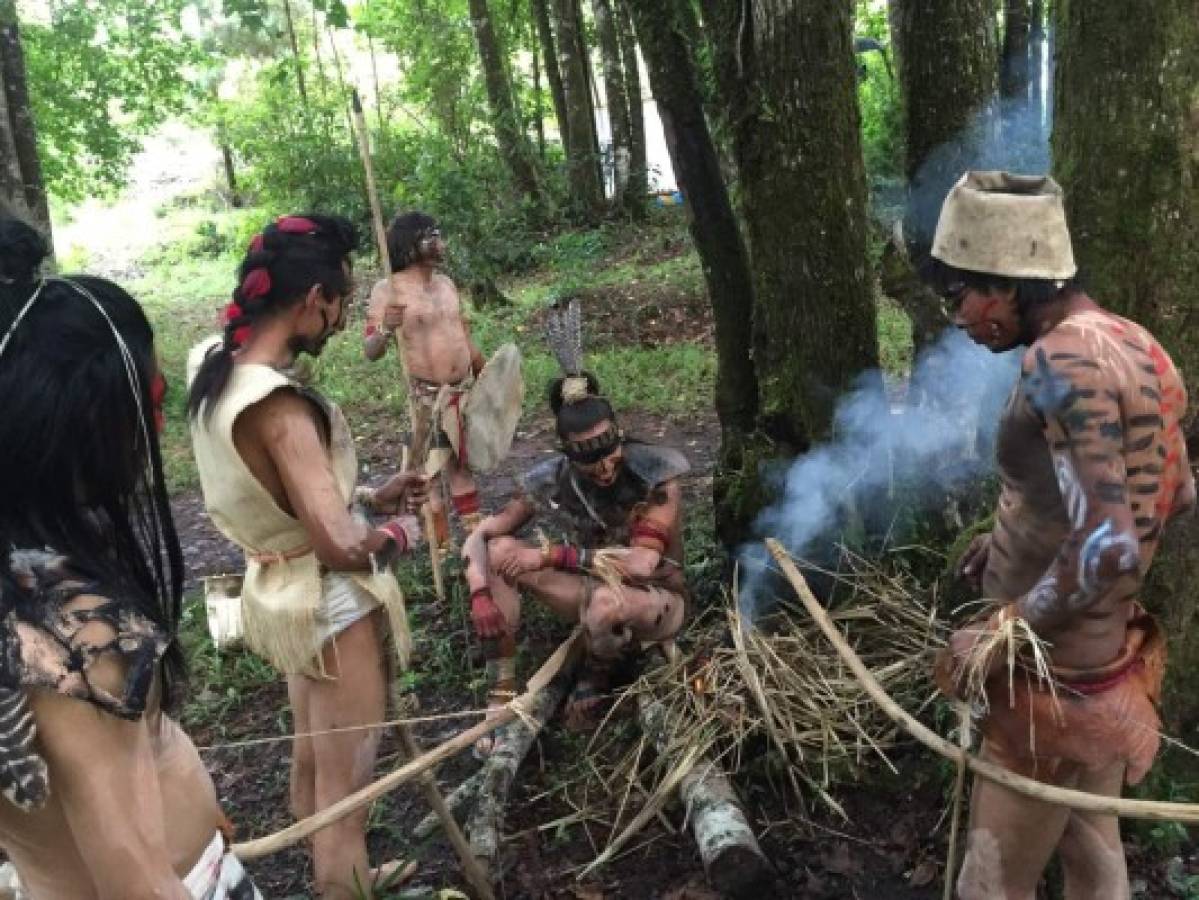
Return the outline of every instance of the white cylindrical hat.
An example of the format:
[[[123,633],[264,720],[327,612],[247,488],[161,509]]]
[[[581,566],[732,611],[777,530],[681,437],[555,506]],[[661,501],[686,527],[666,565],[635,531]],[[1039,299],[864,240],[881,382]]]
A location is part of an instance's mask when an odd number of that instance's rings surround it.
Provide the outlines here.
[[[955,268],[1010,277],[1061,280],[1073,277],[1077,271],[1066,221],[1062,188],[1049,176],[1027,176],[998,171],[969,171],[953,187],[943,203],[934,238],[931,256]]]

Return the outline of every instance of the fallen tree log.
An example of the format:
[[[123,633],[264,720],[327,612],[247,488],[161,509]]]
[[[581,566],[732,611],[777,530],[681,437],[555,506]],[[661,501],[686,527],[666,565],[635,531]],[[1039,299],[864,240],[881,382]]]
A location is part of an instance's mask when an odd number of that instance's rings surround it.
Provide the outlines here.
[[[526,716],[507,725],[497,733],[494,745],[481,770],[476,804],[467,824],[470,846],[475,858],[491,869],[498,860],[507,798],[518,769],[543,727],[566,696],[574,676],[574,666],[566,666],[525,708]]]
[[[577,628],[572,633],[529,681],[525,693],[489,717],[334,804],[271,835],[232,845],[231,850],[242,860],[262,857],[297,843],[444,761],[471,746],[479,738],[491,733],[518,716],[517,707],[523,712],[543,688],[550,683],[562,668],[575,659],[582,646],[581,630]]]
[[[476,797],[484,773],[480,769],[464,781],[444,798],[445,806],[452,812],[456,813]],[[413,830],[413,835],[419,839],[424,839],[429,837],[440,828],[442,823],[436,813],[430,812],[421,819]]]
[[[710,884],[720,893],[734,897],[746,897],[768,893],[775,876],[748,822],[741,803],[730,781],[717,764],[703,756],[698,756],[678,781],[678,790]],[[660,702],[643,693],[638,699],[640,723],[643,731],[654,743],[659,755],[668,756],[682,749],[672,744],[665,708]]]
[[[1089,812],[1156,821],[1173,821],[1189,824],[1199,824],[1199,804],[1165,801],[1136,800],[1103,795],[1055,786],[1016,774],[1000,766],[964,752],[917,720],[888,695],[857,655],[813,594],[783,545],[773,537],[764,542],[805,607],[866,692],[895,722],[925,746],[952,762],[964,760],[967,767],[979,776],[1019,794],[1044,802]]]

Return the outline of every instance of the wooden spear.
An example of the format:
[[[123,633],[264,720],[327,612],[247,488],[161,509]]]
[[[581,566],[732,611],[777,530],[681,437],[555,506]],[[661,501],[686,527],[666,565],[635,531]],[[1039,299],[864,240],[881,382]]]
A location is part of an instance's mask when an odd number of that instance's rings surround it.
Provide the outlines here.
[[[536,697],[568,663],[572,662],[581,648],[581,629],[576,628],[569,638],[563,642],[528,682],[525,692],[515,700],[492,713],[482,721],[334,804],[275,833],[253,840],[232,845],[231,849],[240,859],[247,860],[263,857],[297,843],[436,766],[473,745],[479,738],[491,733],[517,717],[516,706],[527,710],[534,702]]]
[[[1084,811],[1130,818],[1199,824],[1199,804],[1126,799],[1059,787],[1025,777],[963,751],[918,721],[889,696],[857,655],[809,589],[806,581],[780,542],[769,537],[765,543],[807,610],[866,692],[889,717],[920,742],[948,760],[956,763],[963,760],[969,769],[985,779],[1031,799]]]
[[[373,231],[379,257],[385,273],[385,280],[391,301],[396,301],[394,285],[391,278],[392,271],[384,221],[378,195],[363,108],[356,88],[351,91],[352,120],[365,178],[366,190],[371,211]],[[439,602],[445,603],[446,593],[440,555],[437,545],[434,516],[431,505],[427,502],[422,508],[424,526],[429,547],[435,592]],[[408,415],[414,435],[416,430],[416,403],[402,338],[397,332],[395,336],[400,366],[406,389]],[[416,469],[423,465],[422,448],[413,447],[407,463]]]

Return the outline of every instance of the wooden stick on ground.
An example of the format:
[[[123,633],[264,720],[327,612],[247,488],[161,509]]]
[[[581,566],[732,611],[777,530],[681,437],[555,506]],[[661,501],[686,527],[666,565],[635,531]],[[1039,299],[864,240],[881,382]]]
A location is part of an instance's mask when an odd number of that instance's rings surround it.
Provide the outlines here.
[[[1161,801],[1135,800],[1102,795],[1055,786],[1018,775],[1002,767],[962,751],[914,718],[887,694],[863,663],[808,588],[807,583],[779,541],[770,537],[765,544],[810,614],[869,696],[900,726],[924,745],[953,763],[964,758],[969,769],[981,777],[1031,799],[1079,810],[1138,819],[1199,824],[1199,804]]]
[[[580,629],[576,628],[570,637],[560,645],[529,682],[524,694],[482,721],[334,804],[271,835],[233,845],[231,849],[240,859],[253,859],[268,855],[297,843],[444,761],[471,746],[479,739],[517,717],[516,706],[526,710],[535,702],[537,694],[548,685],[562,668],[575,659],[581,647]]]
[[[375,180],[366,124],[360,99],[356,89],[351,94],[352,119],[360,156],[364,171],[365,185],[372,216],[373,231],[381,264],[384,268],[385,282],[392,301],[396,300],[392,274],[391,261],[386,239],[386,232]],[[435,592],[439,602],[445,603],[446,594],[440,554],[436,539],[434,516],[431,505],[427,502],[422,509],[423,523],[430,552],[430,559],[434,582]],[[396,333],[396,345],[401,371],[405,384],[409,422],[415,435],[417,405],[402,338]],[[414,468],[419,468],[424,461],[416,457],[416,447],[408,461]]]
[[[461,807],[474,800],[476,796],[483,779],[483,771],[481,768],[459,785],[444,798],[446,806],[451,811],[456,813]],[[441,825],[441,821],[436,814],[431,812],[420,820],[413,830],[413,834],[416,838],[423,839],[430,837]]]
[[[767,896],[775,876],[757,841],[734,788],[719,766],[702,755],[698,755],[689,769],[679,778],[678,791],[686,809],[693,836],[698,846],[708,882],[722,894],[734,897]],[[666,755],[681,748],[671,746],[671,737],[665,707],[644,693],[638,696],[639,718],[643,732],[653,740],[659,755]]]
[[[420,774],[421,789],[426,801],[441,823],[442,827],[462,866],[465,879],[483,900],[495,900],[487,872],[473,854],[471,845],[467,840],[441,793],[431,772],[427,770]],[[404,724],[396,725],[400,743],[405,754],[412,760],[420,757],[420,749],[410,727]]]
[[[511,723],[496,735],[492,750],[482,768],[476,805],[468,821],[467,830],[470,836],[470,848],[476,858],[493,870],[499,856],[506,801],[517,771],[545,724],[565,698],[574,675],[573,667],[564,667],[555,679],[543,690],[526,710],[527,715]]]
[[[960,702],[957,705],[959,716],[959,738],[960,752],[952,802],[951,822],[943,891],[943,900],[952,900],[958,856],[959,829],[967,768],[967,756],[971,742],[971,712],[968,704]]]

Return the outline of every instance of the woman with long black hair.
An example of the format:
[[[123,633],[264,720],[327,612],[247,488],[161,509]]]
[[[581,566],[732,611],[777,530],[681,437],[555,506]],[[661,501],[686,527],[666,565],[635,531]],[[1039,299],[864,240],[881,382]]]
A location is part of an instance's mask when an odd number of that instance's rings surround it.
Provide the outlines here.
[[[89,276],[39,277],[38,270],[48,250],[36,232],[19,220],[0,215],[0,793],[0,845],[18,870],[25,890],[34,898],[255,898],[259,894],[226,847],[214,788],[191,742],[165,713],[176,700],[184,669],[177,633],[183,579],[181,554],[165,490],[157,433],[165,384],[157,367],[152,329],[138,303],[116,284]]]

